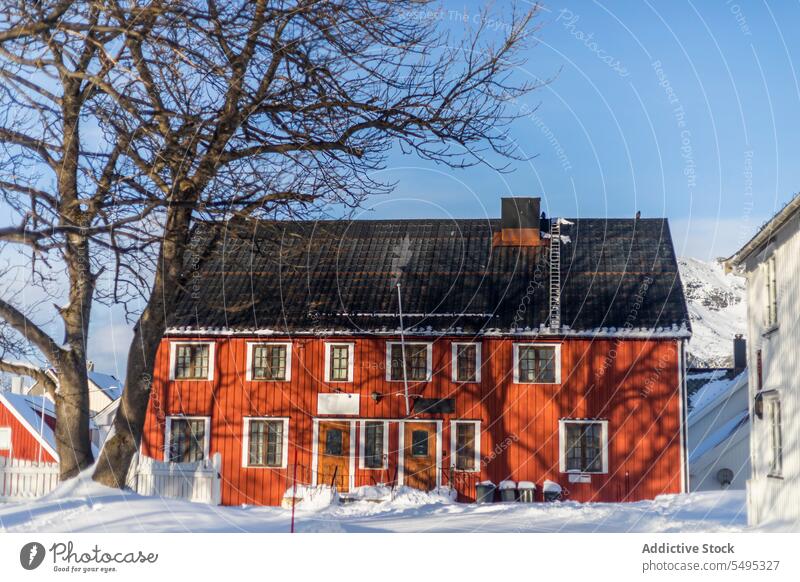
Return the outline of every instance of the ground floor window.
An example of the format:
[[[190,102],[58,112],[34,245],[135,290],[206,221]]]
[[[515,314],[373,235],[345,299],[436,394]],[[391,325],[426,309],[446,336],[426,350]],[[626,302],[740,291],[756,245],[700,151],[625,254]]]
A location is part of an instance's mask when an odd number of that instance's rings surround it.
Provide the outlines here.
[[[560,425],[560,464],[562,472],[575,471],[585,473],[604,473],[608,471],[607,448],[607,421],[596,420],[561,420]]]
[[[209,419],[205,417],[172,417],[167,419],[167,461],[181,463],[203,461],[208,455],[208,431]]]
[[[480,431],[479,422],[475,421],[454,421],[451,425],[451,449],[454,457],[453,464],[456,470],[463,471],[478,471],[480,463],[479,459],[480,451]]]
[[[285,467],[287,453],[286,448],[288,444],[288,419],[260,418],[246,418],[245,423],[245,466],[254,467]]]
[[[780,400],[776,397],[771,397],[766,400],[766,413],[769,426],[769,438],[770,452],[769,475],[774,476],[782,476],[782,446],[781,407]]]
[[[365,421],[362,425],[363,434],[362,457],[362,467],[369,469],[382,469],[386,467],[386,462],[388,455],[388,435],[387,428],[384,421]]]
[[[0,427],[0,450],[11,450],[12,446],[12,432],[10,427]]]

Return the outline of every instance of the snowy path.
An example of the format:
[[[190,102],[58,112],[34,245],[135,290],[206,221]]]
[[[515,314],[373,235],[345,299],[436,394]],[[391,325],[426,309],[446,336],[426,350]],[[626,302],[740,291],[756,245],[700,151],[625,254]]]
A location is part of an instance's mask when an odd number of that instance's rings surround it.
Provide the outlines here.
[[[306,532],[701,532],[742,531],[746,526],[744,491],[733,492],[664,496],[654,501],[620,504],[579,504],[574,502],[528,505],[520,504],[467,505],[451,503],[420,503],[420,498],[401,498],[392,503],[372,503],[364,501],[315,511],[297,511],[297,531]],[[259,507],[216,507],[180,501],[145,497],[104,488],[93,483],[73,482],[63,486],[47,497],[31,502],[0,504],[0,531],[21,532],[285,532],[289,530],[290,512],[284,509]]]

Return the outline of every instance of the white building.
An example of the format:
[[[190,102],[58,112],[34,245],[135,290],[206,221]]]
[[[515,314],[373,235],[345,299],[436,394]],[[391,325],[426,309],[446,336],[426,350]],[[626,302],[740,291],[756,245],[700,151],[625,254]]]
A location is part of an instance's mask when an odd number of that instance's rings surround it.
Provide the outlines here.
[[[751,427],[751,476],[747,484],[748,520],[754,526],[774,519],[800,525],[800,409],[797,402],[800,389],[800,196],[796,196],[732,257],[726,261],[726,266],[744,273],[747,281],[749,382]]]
[[[744,489],[751,470],[749,436],[750,432],[747,370],[732,369],[724,370],[715,369],[710,371],[697,370],[687,375],[687,383],[702,381],[702,386],[691,396],[691,407],[688,417],[688,447],[691,491],[702,491],[732,489]]]

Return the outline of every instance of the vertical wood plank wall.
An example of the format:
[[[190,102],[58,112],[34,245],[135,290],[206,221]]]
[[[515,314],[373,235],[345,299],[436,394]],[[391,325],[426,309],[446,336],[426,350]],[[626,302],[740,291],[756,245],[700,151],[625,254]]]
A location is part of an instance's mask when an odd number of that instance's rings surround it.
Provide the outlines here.
[[[455,480],[461,499],[474,500],[474,482],[486,479],[542,482],[549,478],[569,490],[569,498],[581,501],[633,501],[681,491],[679,340],[568,339],[561,342],[562,384],[513,384],[512,345],[517,339],[483,338],[481,383],[459,385],[451,381],[451,342],[465,340],[456,337],[433,340],[433,381],[410,385],[410,392],[428,398],[455,398],[456,413],[412,415],[420,419],[442,419],[442,484],[449,483],[450,420],[481,420],[481,472]],[[324,344],[333,338],[291,338],[292,356],[291,382],[245,381],[246,344],[256,338],[205,338],[216,343],[214,381],[169,381],[169,343],[181,338],[164,338],[159,350],[152,394],[142,442],[142,453],[163,460],[165,417],[174,414],[211,416],[210,452],[223,454],[222,504],[279,504],[288,483],[290,469],[242,468],[243,418],[247,416],[290,417],[288,462],[293,463],[297,449],[298,479],[309,482],[312,465],[312,433],[318,393],[340,391],[360,394],[360,419],[404,419],[403,383],[385,381],[385,345],[396,338],[348,337],[356,345],[353,383],[325,383],[324,378]],[[559,418],[600,418],[609,420],[609,474],[591,476],[591,483],[568,483],[567,475],[559,472]],[[391,481],[398,469],[398,423],[390,423],[389,470],[360,470],[356,459],[356,486]],[[374,391],[384,395],[378,403],[370,396]],[[406,337],[406,341],[432,341],[428,338]]]
[[[40,443],[29,431],[4,405],[0,404],[0,427],[11,427],[12,450],[0,450],[0,456],[11,457],[15,459],[46,462],[55,462],[55,460]]]

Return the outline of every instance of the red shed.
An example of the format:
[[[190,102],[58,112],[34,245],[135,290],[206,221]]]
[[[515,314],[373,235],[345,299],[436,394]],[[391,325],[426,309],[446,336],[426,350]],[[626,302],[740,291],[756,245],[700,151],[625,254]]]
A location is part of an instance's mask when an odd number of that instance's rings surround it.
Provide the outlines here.
[[[335,484],[343,495],[365,485],[409,486],[421,489],[453,487],[461,500],[475,500],[475,484],[485,480],[535,483],[539,492],[545,479],[559,483],[568,499],[630,501],[685,491],[684,345],[691,331],[666,219],[547,219],[539,215],[539,199],[504,199],[502,219],[297,222],[249,222],[197,229],[181,301],[159,350],[142,449],[148,456],[182,463],[221,452],[223,504],[279,504],[294,474],[305,484]]]
[[[0,456],[23,460],[45,462],[57,462],[58,458],[55,441],[55,412],[51,401],[41,396],[32,396],[9,392],[0,392]]]

